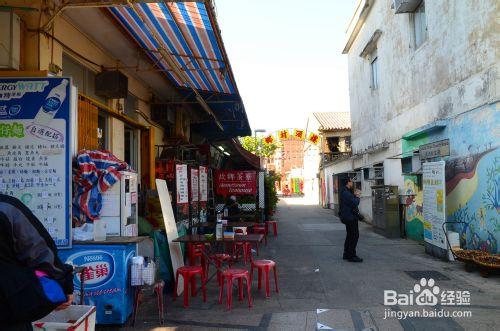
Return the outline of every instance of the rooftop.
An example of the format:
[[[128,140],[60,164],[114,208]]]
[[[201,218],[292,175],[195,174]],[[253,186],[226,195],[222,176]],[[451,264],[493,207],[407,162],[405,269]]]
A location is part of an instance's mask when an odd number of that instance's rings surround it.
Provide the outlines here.
[[[334,130],[351,130],[350,112],[316,112],[312,114],[316,118],[320,125],[319,129],[323,131]]]

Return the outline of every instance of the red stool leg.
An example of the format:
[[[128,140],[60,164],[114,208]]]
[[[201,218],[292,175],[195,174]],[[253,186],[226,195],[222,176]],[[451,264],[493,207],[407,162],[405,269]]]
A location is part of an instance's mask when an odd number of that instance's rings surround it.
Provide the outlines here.
[[[184,276],[184,292],[183,294],[184,302],[183,304],[185,308],[189,307],[189,298],[188,293],[190,278],[189,274],[188,274]]]
[[[249,278],[247,276],[246,280],[247,290],[247,296],[249,307],[250,308],[252,307],[251,294],[251,285],[250,283],[252,282],[249,282]]]
[[[261,282],[262,274],[262,269],[260,268],[258,268],[258,289],[260,290],[262,286]]]
[[[233,281],[232,277],[228,277],[227,290],[227,309],[230,310],[231,310],[232,304],[232,293]]]
[[[274,266],[273,271],[274,271],[275,285],[276,292],[279,293],[278,280],[277,271],[276,266]]]
[[[277,222],[274,222],[273,225],[273,230],[275,238],[277,235],[278,237],[278,229]]]
[[[253,277],[254,267],[253,263],[251,263],[250,276],[249,274],[250,282],[251,283],[252,283]]]
[[[264,270],[265,274],[265,286],[266,298],[269,298],[270,296],[270,281],[269,276],[270,268],[266,266]]]
[[[191,293],[192,297],[195,297],[197,294],[196,284],[196,280],[195,275],[190,275],[189,280],[190,278],[191,288]]]

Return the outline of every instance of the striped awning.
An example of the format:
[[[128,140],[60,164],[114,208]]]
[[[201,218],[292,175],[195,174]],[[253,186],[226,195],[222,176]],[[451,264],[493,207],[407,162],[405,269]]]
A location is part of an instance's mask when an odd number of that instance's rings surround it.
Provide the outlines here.
[[[194,2],[177,2],[135,3],[133,8],[126,6],[117,6],[109,9],[114,16],[151,58],[158,69],[164,71],[176,86],[196,89],[200,91],[215,92],[227,94],[238,94],[229,67],[224,58],[222,46],[218,41],[216,28],[207,6],[210,2]],[[169,62],[161,55],[160,48],[167,51],[175,63],[187,76],[187,80],[180,76],[169,66]]]

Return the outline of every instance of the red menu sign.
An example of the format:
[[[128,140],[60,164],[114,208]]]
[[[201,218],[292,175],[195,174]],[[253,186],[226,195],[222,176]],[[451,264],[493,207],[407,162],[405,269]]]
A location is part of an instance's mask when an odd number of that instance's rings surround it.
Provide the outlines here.
[[[216,171],[216,193],[219,195],[256,195],[256,171],[227,171]]]

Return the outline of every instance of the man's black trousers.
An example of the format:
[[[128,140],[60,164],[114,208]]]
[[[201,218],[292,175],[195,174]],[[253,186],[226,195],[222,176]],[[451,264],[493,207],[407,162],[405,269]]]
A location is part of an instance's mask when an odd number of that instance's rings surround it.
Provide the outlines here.
[[[350,259],[348,258],[352,258],[356,256],[356,248],[359,236],[358,220],[354,220],[352,221],[343,221],[346,227],[346,237],[344,245],[344,257]]]

